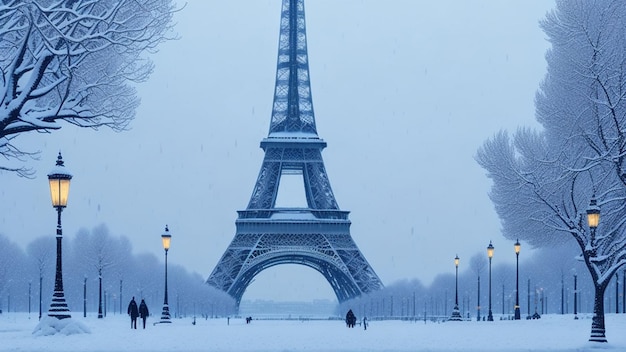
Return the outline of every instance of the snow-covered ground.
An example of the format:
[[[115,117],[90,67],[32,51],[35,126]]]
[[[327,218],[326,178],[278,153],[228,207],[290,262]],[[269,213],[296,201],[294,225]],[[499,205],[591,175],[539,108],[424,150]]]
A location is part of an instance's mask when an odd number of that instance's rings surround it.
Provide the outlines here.
[[[582,351],[597,350],[626,351],[626,314],[607,314],[608,344],[592,344],[587,342],[591,323],[589,316],[581,316],[581,320],[574,320],[572,315],[545,315],[539,320],[479,322],[447,322],[443,323],[395,321],[372,321],[366,330],[358,326],[348,330],[340,320],[311,320],[307,321],[289,320],[254,320],[247,325],[244,318],[197,320],[197,325],[192,325],[192,318],[177,319],[171,324],[152,325],[159,317],[151,317],[145,330],[131,330],[128,316],[114,315],[98,320],[94,316],[83,318],[81,314],[74,314],[74,318],[83,323],[91,330],[90,334],[42,336],[34,336],[32,332],[38,322],[35,314],[13,313],[0,315],[0,351],[219,351],[442,351]]]

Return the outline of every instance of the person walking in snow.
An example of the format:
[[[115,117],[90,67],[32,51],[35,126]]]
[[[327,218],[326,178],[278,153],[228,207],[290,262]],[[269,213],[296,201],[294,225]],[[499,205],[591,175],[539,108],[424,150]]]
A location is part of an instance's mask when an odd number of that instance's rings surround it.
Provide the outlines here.
[[[137,318],[139,315],[138,308],[135,300],[133,296],[128,306],[127,312],[131,319],[131,329],[136,329]]]
[[[145,329],[146,324],[146,320],[149,315],[149,311],[144,299],[142,299],[140,304],[139,307],[139,315],[142,319],[143,323],[143,329]]]

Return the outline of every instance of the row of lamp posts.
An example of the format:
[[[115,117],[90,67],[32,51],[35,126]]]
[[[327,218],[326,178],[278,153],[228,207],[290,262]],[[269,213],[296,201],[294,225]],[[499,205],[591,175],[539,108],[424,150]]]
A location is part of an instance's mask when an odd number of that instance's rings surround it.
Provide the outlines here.
[[[70,184],[73,175],[66,169],[60,151],[55,166],[48,176],[52,205],[57,211],[56,246],[56,261],[55,284],[54,291],[51,304],[48,312],[48,316],[56,318],[60,320],[71,317],[70,311],[67,305],[64,294],[62,272],[62,237],[61,214],[63,209],[67,206]],[[165,233],[161,235],[163,247],[165,251],[165,288],[163,308],[161,318],[159,323],[171,323],[171,319],[169,311],[168,298],[167,271],[167,255],[172,237],[166,224]],[[99,318],[102,314],[100,309]]]
[[[521,247],[518,239],[514,245],[516,256],[516,298],[514,318],[516,320],[520,320],[519,293],[519,254]],[[489,261],[489,301],[487,321],[493,321],[492,306],[492,299],[491,294],[492,290],[491,269],[492,259],[495,247],[490,242],[487,248],[487,253]],[[450,320],[453,321],[462,321],[458,306],[458,274],[459,258],[457,254],[454,259],[456,273],[455,282],[455,305]],[[480,280],[479,282],[479,290],[480,288]],[[480,300],[480,293],[478,293],[479,297]]]
[[[60,151],[55,167],[48,175],[52,204],[57,211],[56,246],[56,261],[55,284],[53,296],[48,315],[60,319],[70,318],[71,315],[64,296],[62,273],[62,237],[61,214],[63,209],[67,206],[70,184],[72,176],[65,167]],[[161,235],[165,256],[165,281],[164,300],[160,323],[171,323],[168,300],[167,269],[167,256],[171,240],[171,235],[166,224],[165,233]],[[587,210],[587,219],[593,238],[600,219],[600,209],[594,195]],[[516,257],[516,298],[514,320],[520,320],[519,293],[519,256],[521,245],[517,240],[514,246]],[[455,305],[450,320],[462,321],[458,306],[458,272],[459,258],[457,254],[454,259],[456,273],[455,282]],[[489,262],[489,307],[487,321],[493,321],[491,293],[491,267],[494,248],[490,240],[487,250]],[[577,297],[575,288],[575,302]]]
[[[518,240],[514,245],[517,260],[516,271],[516,293],[515,316],[515,320],[520,320],[519,301],[519,293],[518,295],[519,287],[519,254],[521,246]],[[458,272],[459,258],[458,254],[454,259],[456,273],[455,282],[455,306],[452,314],[450,320],[454,321],[458,321],[462,320],[458,306]],[[491,263],[495,248],[490,241],[490,242],[487,248],[487,253],[489,261],[489,307],[487,321],[493,321],[491,293]]]
[[[599,224],[600,216],[600,210],[594,195],[591,200],[589,207],[586,209],[588,225],[591,231],[592,242],[595,237],[595,231]],[[517,239],[514,246],[516,257],[516,294],[514,312],[514,320],[520,320],[521,318],[519,302],[519,254],[521,249],[521,245]],[[487,253],[489,261],[489,304],[487,321],[493,321],[491,293],[492,292],[491,277],[491,269],[492,259],[495,247],[490,242],[487,248]],[[456,274],[455,281],[455,305],[450,320],[453,321],[462,321],[458,306],[458,274],[459,258],[456,254],[454,261]],[[577,276],[574,274],[574,319],[578,319],[577,312]],[[478,291],[478,299],[480,299],[480,291]],[[480,281],[478,281],[479,285],[478,289],[480,289]],[[538,316],[537,311],[534,316]]]
[[[453,312],[450,319],[452,321],[461,321],[462,319],[459,311],[458,304],[458,274],[459,258],[457,254],[454,259],[456,275],[455,280],[455,304]],[[491,290],[491,265],[492,259],[494,252],[494,247],[490,240],[490,242],[487,248],[487,252],[489,261],[489,306],[487,321],[493,321],[492,307]],[[515,247],[516,254],[519,254],[519,250],[520,246],[519,242],[516,242]],[[518,297],[516,300],[516,307],[518,310]]]

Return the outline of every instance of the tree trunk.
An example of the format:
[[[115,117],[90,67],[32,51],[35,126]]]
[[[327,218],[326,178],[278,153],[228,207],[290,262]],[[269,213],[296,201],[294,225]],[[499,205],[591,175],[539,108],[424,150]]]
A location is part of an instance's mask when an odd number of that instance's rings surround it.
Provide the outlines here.
[[[594,342],[601,342],[605,343],[608,342],[605,335],[605,328],[604,305],[604,296],[606,285],[604,284],[599,284],[594,281],[595,290],[594,307],[594,313],[592,321],[591,333],[589,341]]]

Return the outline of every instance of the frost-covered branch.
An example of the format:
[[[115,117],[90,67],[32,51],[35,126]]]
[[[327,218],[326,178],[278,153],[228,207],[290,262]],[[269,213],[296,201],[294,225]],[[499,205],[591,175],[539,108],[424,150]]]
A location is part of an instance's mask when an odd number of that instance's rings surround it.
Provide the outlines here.
[[[0,6],[0,114],[0,154],[10,161],[15,161],[14,149],[23,156],[32,155],[13,144],[7,147],[8,137],[31,131],[49,132],[62,127],[62,121],[78,126],[94,128],[106,126],[118,131],[125,130],[133,118],[139,101],[132,83],[146,81],[154,67],[146,55],[154,50],[161,42],[171,38],[171,20],[174,9],[171,0],[119,0],[105,1],[83,0],[64,1],[42,0],[20,1],[4,1]],[[17,169],[0,163],[0,170],[12,170]]]
[[[557,0],[557,8],[540,23],[552,45],[547,55],[548,72],[536,96],[536,116],[543,129],[537,132],[521,128],[511,138],[503,131],[483,144],[475,158],[494,182],[490,195],[503,225],[504,236],[510,239],[520,239],[538,247],[547,246],[573,238],[577,244],[596,289],[591,341],[605,342],[603,296],[608,283],[618,269],[626,263],[626,155],[626,46],[626,4],[622,1],[573,1]],[[586,211],[593,197],[601,210],[600,225],[591,229],[586,220]]]

